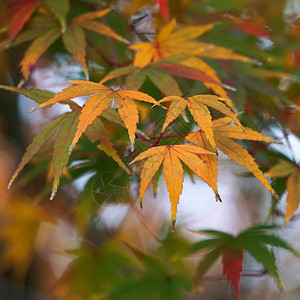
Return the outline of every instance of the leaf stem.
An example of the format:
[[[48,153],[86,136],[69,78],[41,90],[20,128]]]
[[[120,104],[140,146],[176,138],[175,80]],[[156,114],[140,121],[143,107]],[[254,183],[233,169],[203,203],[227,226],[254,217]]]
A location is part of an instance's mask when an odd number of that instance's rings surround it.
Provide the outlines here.
[[[242,278],[243,277],[261,277],[267,275],[268,273],[266,269],[262,269],[262,270],[249,271],[245,271],[240,274]],[[224,280],[226,279],[225,275],[217,275],[213,276],[210,276],[202,277],[201,281],[215,281]]]
[[[175,135],[171,135],[163,136],[162,138],[163,133],[158,137],[153,137],[148,139],[151,140],[157,140],[159,141],[157,142],[158,141],[155,142],[154,143],[154,144],[159,142],[161,139],[166,138],[173,138],[180,137],[184,137],[190,134],[191,133],[181,134]]]

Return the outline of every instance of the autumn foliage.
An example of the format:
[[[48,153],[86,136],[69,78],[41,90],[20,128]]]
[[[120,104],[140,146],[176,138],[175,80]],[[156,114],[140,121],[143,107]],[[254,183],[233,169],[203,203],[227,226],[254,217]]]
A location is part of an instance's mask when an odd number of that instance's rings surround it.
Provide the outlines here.
[[[47,217],[47,202],[49,198],[55,202],[60,196],[60,189],[87,174],[91,174],[80,194],[69,206],[71,212],[68,219],[79,235],[88,241],[89,224],[100,216],[107,200],[113,204],[120,202],[119,191],[123,192],[121,202],[134,212],[137,201],[142,207],[150,204],[142,202],[150,185],[155,196],[162,177],[167,188],[170,204],[171,227],[174,232],[185,178],[199,178],[210,187],[217,202],[225,201],[219,187],[222,153],[243,168],[245,176],[254,177],[268,192],[269,213],[268,220],[234,235],[222,231],[201,229],[192,233],[209,237],[194,242],[167,229],[169,224],[156,229],[160,246],[145,248],[129,239],[121,224],[116,232],[90,249],[83,243],[75,249],[63,249],[74,258],[62,276],[55,283],[56,288],[48,293],[57,299],[147,299],[183,299],[185,294],[198,292],[209,269],[220,257],[223,274],[231,285],[236,298],[240,297],[240,278],[248,273],[243,266],[246,255],[252,256],[264,269],[261,275],[267,274],[273,277],[278,287],[283,288],[277,267],[273,247],[283,248],[298,257],[299,253],[279,236],[281,227],[277,223],[285,225],[293,219],[300,202],[300,168],[297,158],[276,150],[276,145],[286,144],[289,152],[293,152],[289,139],[289,132],[299,136],[299,128],[295,124],[299,111],[299,58],[299,35],[293,28],[300,28],[299,21],[292,25],[284,24],[287,33],[280,31],[274,19],[285,8],[275,3],[269,4],[275,16],[265,17],[265,6],[259,1],[241,1],[239,9],[235,7],[233,0],[223,5],[214,1],[165,1],[29,0],[5,0],[0,12],[0,49],[8,56],[16,49],[22,53],[18,66],[18,83],[0,82],[2,91],[24,95],[38,104],[29,111],[50,111],[52,106],[60,102],[68,111],[61,114],[39,131],[28,146],[8,184],[17,200],[10,200],[0,205],[4,229],[0,231],[0,239],[5,249],[0,255],[2,273],[12,270],[20,281],[24,280],[33,260],[34,244],[39,224],[57,222],[59,218],[51,211]],[[33,87],[33,74],[43,60],[54,61],[58,53],[64,53],[80,70],[79,74],[68,74],[65,78],[65,88],[56,93]],[[32,196],[21,201],[20,196],[26,184],[33,184],[39,174],[44,174],[43,187],[35,187]],[[31,228],[21,256],[15,250],[22,223]],[[285,213],[276,208],[287,191]],[[275,43],[284,40],[294,46],[282,49]],[[190,260],[199,254],[196,268],[190,267]],[[259,44],[273,42],[274,52]],[[276,215],[284,215],[284,220],[275,221]],[[277,136],[278,132],[283,133],[283,140]],[[22,176],[26,179],[22,187]]]

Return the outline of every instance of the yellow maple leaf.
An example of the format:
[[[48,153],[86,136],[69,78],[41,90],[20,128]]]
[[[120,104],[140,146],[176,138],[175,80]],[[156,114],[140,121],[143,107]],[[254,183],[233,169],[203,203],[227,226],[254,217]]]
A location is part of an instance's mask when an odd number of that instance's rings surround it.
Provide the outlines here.
[[[198,176],[209,185],[213,188],[214,192],[218,194],[217,189],[204,161],[199,158],[198,154],[214,155],[212,152],[205,150],[193,145],[165,145],[163,146],[153,147],[143,152],[134,159],[131,163],[133,163],[145,159],[147,159],[142,168],[140,179],[141,177],[140,188],[140,198],[142,203],[146,189],[154,176],[162,164],[164,177],[169,194],[171,205],[171,218],[173,226],[175,225],[177,209],[177,206],[179,202],[179,197],[182,191],[183,175],[183,169],[181,161],[188,167]]]
[[[263,175],[253,158],[243,146],[236,142],[234,139],[241,140],[250,140],[271,143],[275,141],[270,138],[263,135],[248,128],[242,128],[236,125],[228,125],[232,120],[228,117],[213,120],[213,130],[215,142],[218,149],[249,171],[275,196],[275,192],[270,185],[267,179]],[[189,134],[186,138],[189,141],[195,143],[202,148],[209,151],[212,149],[206,135],[205,136],[201,130]],[[211,177],[217,180],[218,166],[217,160],[212,156],[202,156],[202,159],[207,162],[209,171],[211,173]]]
[[[196,143],[197,146],[203,149],[205,149],[209,151],[214,152],[215,150],[210,143],[207,138],[203,131],[199,131],[193,132],[186,136],[186,139],[190,142],[194,144]],[[213,180],[213,183],[216,189],[217,185],[218,164],[218,155],[199,154],[202,160],[206,162],[207,163],[208,171],[210,173]]]
[[[172,56],[183,54],[188,54],[192,55],[195,47],[197,47],[197,43],[192,40],[201,35],[213,27],[212,24],[201,25],[195,26],[190,26],[173,32],[175,25],[175,18],[161,29],[156,38],[156,42],[154,44],[149,42],[140,42],[130,46],[129,48],[138,52],[135,56],[133,64],[134,66],[142,68],[148,65],[152,61],[156,61],[162,58]]]
[[[250,60],[246,57],[235,53],[230,49],[229,49],[211,44],[195,41],[196,38],[202,35],[213,27],[213,24],[209,24],[193,26],[188,26],[184,28],[174,31],[175,23],[175,19],[172,19],[169,23],[164,26],[158,34],[154,43],[148,42],[140,42],[132,45],[128,48],[139,52],[135,55],[133,65],[137,67],[143,68],[149,64],[152,60],[154,62],[162,58],[184,54],[201,56],[206,57],[211,57],[217,59],[229,59],[245,61]]]
[[[54,220],[38,207],[29,202],[22,195],[22,199],[9,202],[1,209],[0,214],[1,219],[0,236],[1,244],[3,247],[0,257],[0,272],[2,273],[6,271],[10,268],[12,268],[12,276],[21,281],[25,280],[26,274],[34,257],[35,249],[35,238],[41,222],[54,222]]]
[[[28,79],[31,67],[35,64],[42,54],[47,51],[52,44],[61,37],[65,47],[74,57],[82,67],[87,79],[89,77],[86,59],[86,46],[87,46],[85,30],[93,31],[101,35],[107,36],[128,44],[129,42],[111,29],[110,27],[96,20],[102,17],[112,10],[109,8],[103,10],[88,12],[78,16],[69,21],[65,27],[65,22],[64,18],[61,23],[62,27],[54,20],[50,19],[50,21],[47,19],[49,30],[43,31],[37,36],[27,49],[23,58],[20,63],[22,72],[25,79]],[[28,31],[33,30],[30,23],[29,26]],[[34,29],[36,31],[35,26]]]
[[[180,114],[184,113],[186,107],[188,108],[192,115],[194,119],[204,132],[213,148],[215,149],[216,145],[214,139],[212,118],[208,107],[210,107],[219,111],[229,117],[242,127],[239,121],[234,114],[223,102],[227,100],[213,95],[196,95],[188,98],[185,98],[174,96],[165,97],[158,102],[160,103],[168,101],[172,102],[167,113],[166,119],[164,124],[162,128],[162,132],[164,132],[171,122],[175,120]]]
[[[287,177],[287,182],[286,186],[287,192],[287,197],[286,201],[287,203],[286,207],[285,222],[288,222],[294,214],[299,205],[300,201],[300,168],[296,165],[291,162],[281,159],[280,159],[278,163],[269,170],[265,175],[272,178],[281,177]]]
[[[158,104],[157,100],[146,94],[138,91],[116,90],[94,82],[88,81],[75,80],[69,82],[75,85],[65,88],[64,90],[45,102],[36,107],[32,111],[38,108],[54,105],[55,103],[82,96],[91,96],[87,101],[83,107],[80,114],[77,129],[70,147],[70,151],[72,150],[79,139],[89,125],[108,108],[111,103],[115,102],[119,113],[124,122],[128,132],[130,141],[134,143],[135,137],[135,133],[137,128],[137,124],[139,120],[139,115],[137,107],[133,100],[143,101],[154,104]]]

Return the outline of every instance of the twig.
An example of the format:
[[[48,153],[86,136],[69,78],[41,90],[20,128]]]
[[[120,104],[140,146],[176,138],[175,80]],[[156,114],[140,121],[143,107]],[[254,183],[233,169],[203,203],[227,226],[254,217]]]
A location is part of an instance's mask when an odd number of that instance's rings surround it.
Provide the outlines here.
[[[298,161],[297,163],[296,158],[292,147],[290,141],[289,136],[289,132],[284,128],[282,128],[282,132],[285,140],[289,149],[290,152],[293,160],[297,165],[298,163]]]
[[[170,135],[164,136],[162,137],[163,133],[158,137],[153,137],[148,139],[151,140],[158,140],[159,138],[159,142],[162,138],[172,138],[180,137],[184,137],[190,134],[190,133],[175,135]]]
[[[251,271],[245,271],[240,274],[242,278],[243,277],[261,277],[267,275],[268,273],[266,269],[261,269],[263,270]],[[201,278],[201,281],[215,281],[224,280],[226,279],[225,275],[217,275],[213,276],[209,276]]]

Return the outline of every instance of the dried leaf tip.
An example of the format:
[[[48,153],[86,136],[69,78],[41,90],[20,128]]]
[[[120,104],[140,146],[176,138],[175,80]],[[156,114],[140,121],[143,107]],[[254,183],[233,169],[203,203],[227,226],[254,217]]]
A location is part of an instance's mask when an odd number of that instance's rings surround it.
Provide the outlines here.
[[[132,142],[130,142],[130,149],[132,153],[134,150],[134,143]]]
[[[222,87],[228,90],[235,91],[236,92],[237,91],[236,88],[233,87],[226,84],[222,84]],[[229,99],[225,99],[228,101],[233,102]]]
[[[8,189],[10,189],[14,181],[14,179],[12,178],[9,183],[8,185]]]
[[[216,202],[221,202],[222,204],[222,200],[219,194],[220,193],[215,193],[215,196]]]
[[[282,291],[283,289],[284,291],[284,286],[282,282],[280,281],[278,281],[277,284],[278,289]]]
[[[140,208],[143,209],[143,203],[144,202],[140,201]]]
[[[123,38],[121,38],[121,41],[128,45],[131,43],[127,40],[128,39]]]
[[[252,64],[257,66],[261,66],[263,64],[261,62],[255,59],[251,59],[253,58],[249,59],[250,63],[252,63]]]
[[[50,197],[50,200],[53,200],[57,192],[57,190],[53,190]]]
[[[175,229],[176,220],[173,220],[171,226],[172,231],[173,231],[174,233]]]
[[[38,106],[37,106],[33,108],[28,111],[28,113],[31,113],[35,111],[40,107]]]
[[[273,196],[275,200],[280,201],[280,198],[275,192]]]
[[[75,146],[75,144],[71,144],[71,145],[68,151],[68,155],[72,155],[71,154]]]

